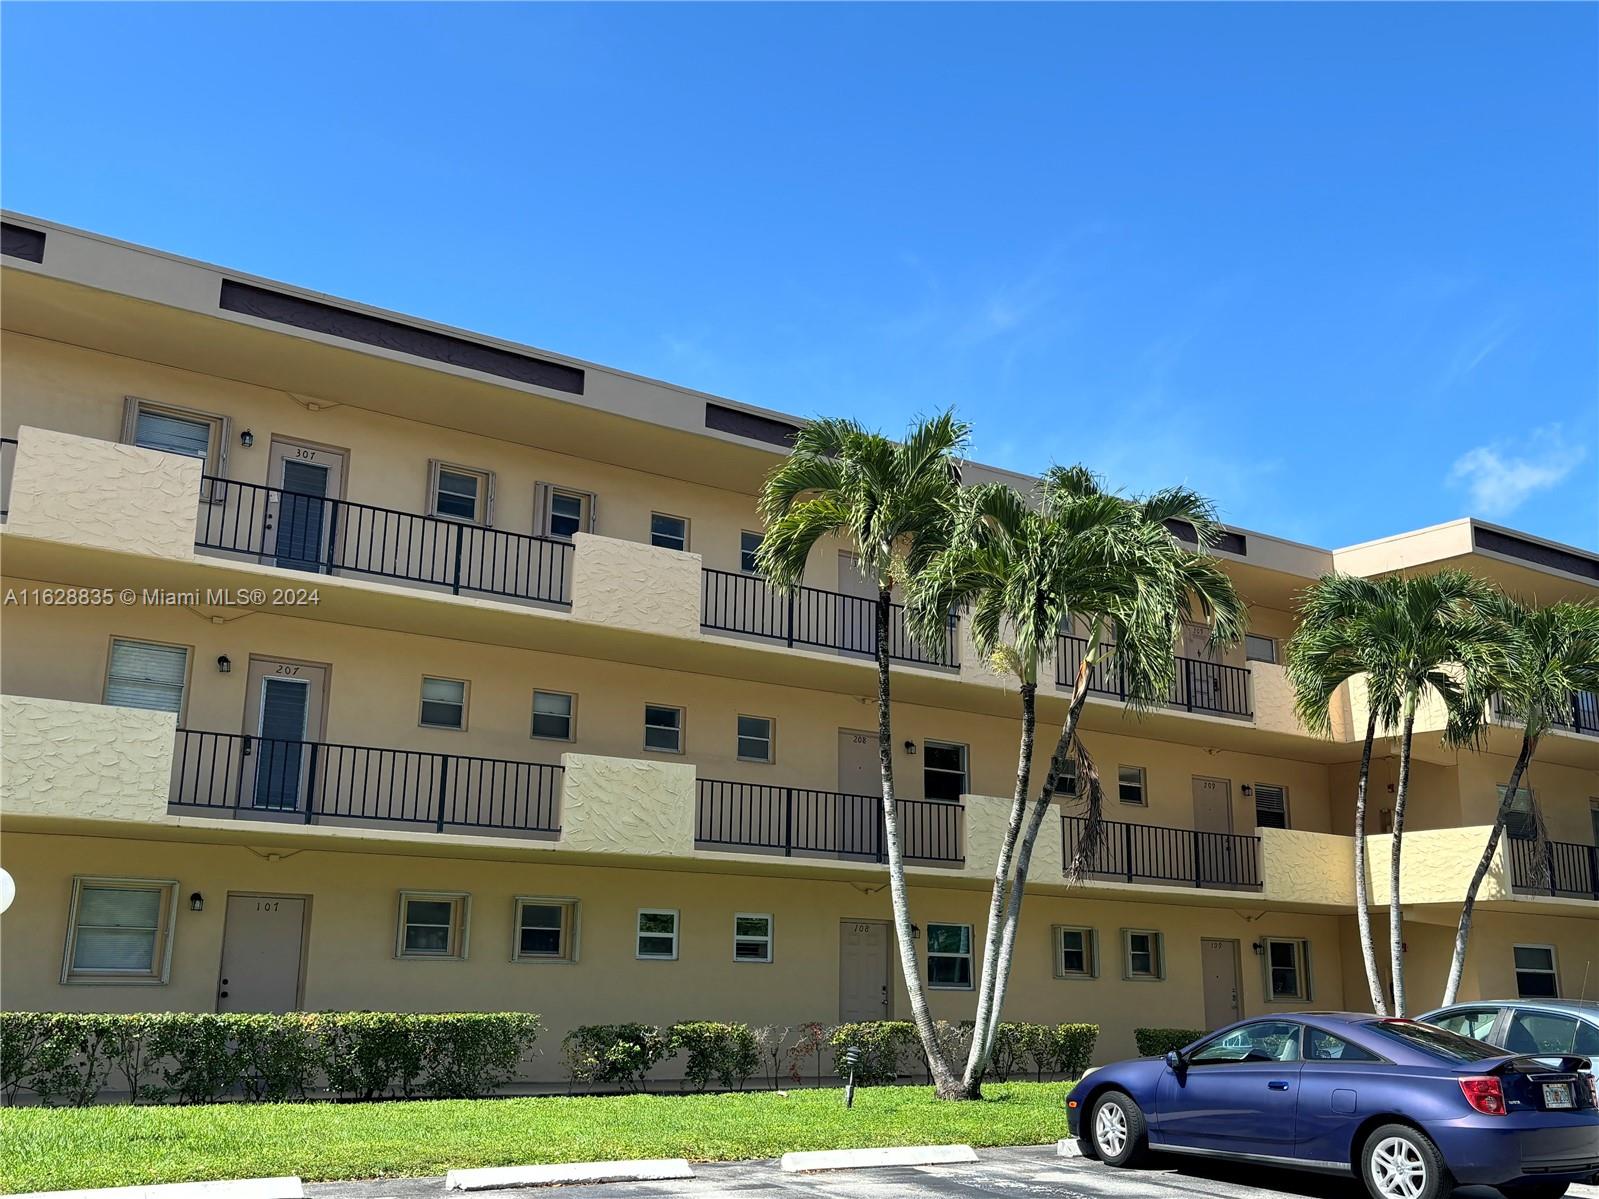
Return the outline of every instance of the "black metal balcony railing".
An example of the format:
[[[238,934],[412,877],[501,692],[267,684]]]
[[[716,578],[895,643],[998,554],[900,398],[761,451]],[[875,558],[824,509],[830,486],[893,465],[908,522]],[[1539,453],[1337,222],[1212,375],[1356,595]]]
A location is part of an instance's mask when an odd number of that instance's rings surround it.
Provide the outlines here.
[[[1259,837],[1111,821],[1105,821],[1101,841],[1086,863],[1088,875],[1110,877],[1127,882],[1148,881],[1181,885],[1244,890],[1260,888]],[[1068,864],[1075,860],[1086,823],[1085,817],[1063,816],[1063,860]]]
[[[1541,852],[1537,842],[1529,839],[1508,838],[1512,885],[1515,889],[1565,897],[1587,898],[1599,901],[1599,847],[1578,843],[1545,841]]]
[[[573,546],[565,541],[207,476],[197,524],[196,545],[202,549],[251,555],[281,567],[321,573],[350,573],[440,586],[457,595],[464,592],[569,605]]]
[[[784,642],[787,646],[801,645],[876,656],[876,602],[869,598],[804,586],[787,593],[775,589],[759,576],[705,568],[702,573],[702,627],[714,631],[744,634]],[[952,613],[944,646],[923,647],[908,634],[903,606],[894,604],[890,615],[889,654],[896,661],[950,667],[958,665],[957,617]]]
[[[18,441],[14,438],[0,438],[0,521],[8,516],[10,489],[17,451]]]
[[[698,780],[695,834],[698,843],[744,849],[780,850],[784,855],[835,854],[881,862],[887,860],[881,797],[705,779]],[[962,804],[944,801],[900,800],[898,805],[902,849],[906,859],[945,863],[962,862]]]
[[[1560,711],[1550,714],[1551,722],[1557,727],[1588,735],[1599,735],[1599,694],[1579,691],[1571,694],[1567,706]],[[1518,723],[1523,718],[1497,693],[1493,701],[1493,711],[1495,718],[1510,723]]]
[[[1247,669],[1183,656],[1175,656],[1176,676],[1165,703],[1190,711],[1246,718],[1251,718],[1250,673]],[[1063,635],[1057,639],[1056,680],[1058,687],[1073,686],[1088,648],[1086,639]],[[1127,694],[1124,674],[1112,654],[1095,663],[1089,672],[1089,693],[1113,696],[1125,700]]]
[[[447,829],[499,829],[532,832],[558,832],[561,767],[557,765],[308,741],[269,739],[249,735],[182,729],[178,730],[170,805],[177,808],[248,815],[296,815],[306,823],[342,818],[412,823]]]

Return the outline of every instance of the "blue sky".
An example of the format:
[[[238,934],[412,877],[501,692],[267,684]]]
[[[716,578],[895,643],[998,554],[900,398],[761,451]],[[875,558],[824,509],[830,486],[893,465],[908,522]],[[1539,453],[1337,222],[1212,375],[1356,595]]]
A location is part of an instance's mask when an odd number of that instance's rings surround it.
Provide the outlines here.
[[[799,414],[849,413],[894,432],[913,414],[953,404],[976,423],[974,457],[1023,471],[1080,459],[1131,491],[1183,480],[1213,496],[1230,522],[1326,546],[1347,544],[1470,514],[1599,549],[1599,8],[1593,5],[655,6],[9,5],[3,7],[3,201],[11,208]]]

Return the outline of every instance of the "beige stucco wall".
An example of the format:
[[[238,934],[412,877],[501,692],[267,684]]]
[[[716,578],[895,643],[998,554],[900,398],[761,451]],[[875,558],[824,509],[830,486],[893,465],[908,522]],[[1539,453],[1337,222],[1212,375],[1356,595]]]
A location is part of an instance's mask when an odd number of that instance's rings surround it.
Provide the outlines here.
[[[691,765],[570,753],[563,755],[561,846],[577,852],[621,852],[657,856],[689,856],[693,853],[696,774]]]
[[[1405,904],[1447,903],[1459,907],[1492,829],[1483,825],[1462,828],[1407,831],[1403,838],[1401,898]],[[1387,904],[1390,896],[1392,837],[1383,835],[1368,838],[1368,864],[1370,872],[1370,894],[1373,904]],[[1484,902],[1505,898],[1510,894],[1503,838],[1496,847],[1494,864],[1483,882],[1478,898]]]
[[[92,547],[178,558],[193,558],[197,510],[200,500],[202,465],[198,460],[35,427],[23,427],[18,431],[6,529],[11,533]]]
[[[172,714],[7,694],[0,696],[0,811],[9,816],[38,815],[93,820],[159,821],[165,818],[172,773],[175,721]]]
[[[699,637],[701,625],[701,558],[698,554],[659,548],[648,544],[580,533],[575,536],[572,599],[574,617],[614,627],[670,636]]]
[[[1288,681],[1284,667],[1279,664],[1253,661],[1249,663],[1251,697],[1255,725],[1263,731],[1299,734],[1303,731],[1295,713],[1293,690]]]
[[[1334,834],[1262,828],[1257,831],[1261,839],[1262,898],[1267,902],[1296,903],[1349,907],[1354,901],[1353,863],[1353,838]]]

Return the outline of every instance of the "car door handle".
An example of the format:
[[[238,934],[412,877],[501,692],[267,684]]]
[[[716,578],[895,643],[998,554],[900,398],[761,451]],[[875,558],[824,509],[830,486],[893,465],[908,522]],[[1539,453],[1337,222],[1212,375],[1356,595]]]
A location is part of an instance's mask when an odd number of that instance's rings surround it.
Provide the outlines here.
[[[1288,1081],[1282,1080],[1272,1080],[1267,1083],[1268,1089],[1279,1091],[1284,1091],[1288,1090],[1290,1085]]]

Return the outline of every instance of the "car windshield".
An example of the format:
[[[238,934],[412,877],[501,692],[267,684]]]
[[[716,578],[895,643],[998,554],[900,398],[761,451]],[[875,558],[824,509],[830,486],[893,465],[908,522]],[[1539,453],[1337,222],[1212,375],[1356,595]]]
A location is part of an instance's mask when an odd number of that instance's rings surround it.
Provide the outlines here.
[[[1473,1062],[1505,1056],[1504,1050],[1488,1044],[1438,1027],[1409,1020],[1379,1020],[1369,1026],[1382,1035],[1401,1041],[1423,1051],[1452,1062]]]

